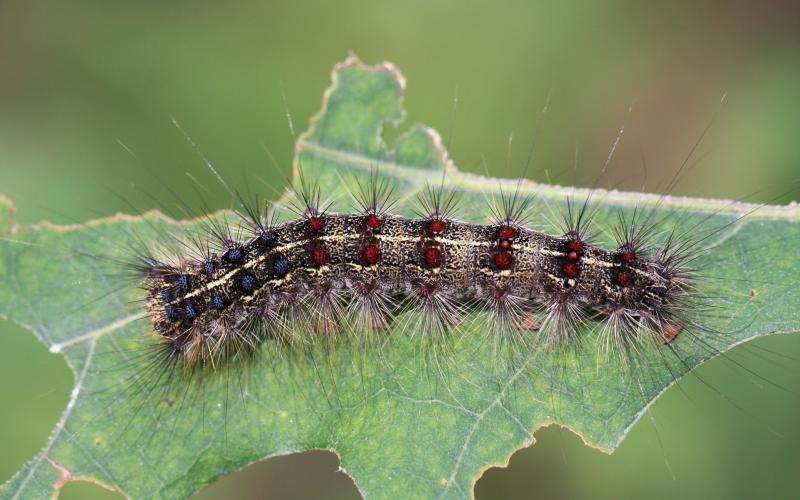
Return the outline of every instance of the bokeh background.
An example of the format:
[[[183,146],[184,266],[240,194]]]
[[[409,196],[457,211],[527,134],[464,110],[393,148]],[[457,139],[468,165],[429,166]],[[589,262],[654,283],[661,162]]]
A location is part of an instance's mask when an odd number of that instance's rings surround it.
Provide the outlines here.
[[[533,136],[538,146],[528,175],[538,180],[656,190],[664,187],[709,123],[713,125],[699,147],[701,160],[674,193],[784,203],[799,198],[800,154],[800,10],[794,2],[600,2],[354,1],[219,2],[4,0],[0,3],[0,191],[14,198],[22,224],[48,219],[64,223],[131,210],[122,198],[132,184],[156,201],[138,200],[141,206],[171,207],[164,185],[181,194],[195,189],[184,173],[204,168],[170,118],[174,116],[225,177],[235,184],[247,175],[280,191],[289,174],[293,142],[284,111],[288,106],[299,133],[319,106],[333,64],[354,50],[365,62],[394,61],[408,78],[406,123],[421,121],[442,130],[456,163],[464,170],[501,176],[519,176]],[[798,336],[762,339],[756,345],[794,358],[738,348],[731,354],[740,365],[714,360],[665,394],[611,457],[585,446],[569,431],[551,427],[537,433],[538,444],[514,455],[507,469],[490,469],[476,485],[477,498],[797,498],[796,478],[800,470],[800,389]],[[0,322],[0,480],[5,480],[39,451],[67,401],[73,377],[60,355],[51,354],[27,332],[9,322]],[[313,452],[268,460],[223,479],[198,494],[196,498],[356,498],[358,493],[331,453]],[[90,484],[71,483],[63,492],[64,499],[115,497]],[[606,175],[598,176],[619,128],[627,129]],[[229,205],[222,189],[211,189],[205,198],[213,209]],[[763,375],[789,391],[776,388],[752,374]],[[399,131],[390,129],[385,134],[390,141]],[[549,95],[548,113],[540,112]]]

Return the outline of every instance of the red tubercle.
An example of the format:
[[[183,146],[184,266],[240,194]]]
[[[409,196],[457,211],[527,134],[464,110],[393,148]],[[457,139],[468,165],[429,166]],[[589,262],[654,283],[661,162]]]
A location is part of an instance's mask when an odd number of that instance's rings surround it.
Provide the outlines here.
[[[312,250],[312,257],[315,263],[316,264],[321,266],[326,264],[328,260],[328,255],[327,250],[323,247],[317,247]]]
[[[579,253],[585,249],[585,245],[581,240],[576,239],[574,240],[570,240],[566,243],[566,247],[568,251]]]
[[[423,282],[418,285],[417,289],[419,294],[426,297],[430,297],[434,296],[437,292],[437,288],[436,284],[428,282]]]
[[[322,218],[318,216],[313,216],[308,219],[308,226],[310,230],[316,232],[320,232],[323,228],[324,224]]]
[[[376,245],[372,244],[365,247],[362,252],[362,256],[365,262],[369,265],[376,265],[380,258],[380,248]]]
[[[511,246],[511,242],[505,238],[498,243],[499,248],[503,249],[505,250],[510,248]]]
[[[494,299],[499,301],[505,299],[508,295],[508,288],[504,287],[496,286],[488,286],[487,290],[490,296]]]
[[[372,214],[367,217],[366,222],[367,227],[373,230],[379,230],[382,226],[382,221],[380,217],[375,214]]]
[[[362,295],[369,295],[375,290],[376,286],[374,281],[358,281],[353,284],[353,289],[357,294]]]
[[[445,231],[446,225],[445,221],[441,219],[434,219],[429,223],[428,228],[432,233],[439,234]]]
[[[626,287],[630,285],[632,281],[632,273],[627,270],[617,270],[614,276],[614,279],[617,285],[624,287]]]
[[[439,248],[435,247],[427,247],[424,252],[424,259],[429,268],[437,268],[441,266],[442,256],[442,252]]]
[[[562,271],[567,278],[573,279],[577,278],[580,273],[580,267],[577,263],[571,262],[567,262],[562,265]]]
[[[567,259],[572,260],[570,261],[575,261],[579,260],[580,257],[577,252],[573,251],[569,251],[567,255]]]
[[[513,263],[513,257],[511,253],[507,252],[499,252],[494,255],[494,260],[496,267],[500,270],[506,270],[510,269]]]
[[[625,251],[620,254],[619,255],[619,259],[623,262],[627,263],[631,263],[635,262],[637,257],[636,256],[635,252],[631,251]]]
[[[504,226],[499,229],[498,234],[499,239],[508,239],[506,240],[514,239],[517,235],[517,231],[515,227],[509,226]]]

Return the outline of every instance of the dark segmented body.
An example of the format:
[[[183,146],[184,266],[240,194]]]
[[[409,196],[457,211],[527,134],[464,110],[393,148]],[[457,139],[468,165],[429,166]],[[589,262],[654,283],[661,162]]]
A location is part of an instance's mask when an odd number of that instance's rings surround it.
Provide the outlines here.
[[[673,290],[681,287],[666,266],[655,259],[646,259],[623,247],[610,252],[585,243],[574,233],[559,237],[510,225],[482,225],[435,218],[418,219],[370,214],[324,214],[281,224],[204,262],[189,262],[182,271],[153,273],[147,282],[149,310],[157,333],[178,349],[197,335],[212,343],[254,317],[267,317],[280,308],[314,294],[338,293],[353,296],[381,291],[386,296],[442,296],[452,301],[496,302],[510,296],[521,298],[532,306],[570,303],[582,309],[609,315],[617,311],[657,314],[675,304]]]

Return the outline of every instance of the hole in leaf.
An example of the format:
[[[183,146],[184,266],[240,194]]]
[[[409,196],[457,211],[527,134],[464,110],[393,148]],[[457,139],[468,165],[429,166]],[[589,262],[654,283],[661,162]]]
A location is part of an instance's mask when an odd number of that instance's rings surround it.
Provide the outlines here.
[[[210,500],[222,498],[236,498],[241,500],[271,498],[317,498],[360,499],[361,497],[355,485],[345,472],[339,470],[339,459],[334,453],[320,450],[312,451],[271,458],[251,465],[242,470],[229,475],[208,486],[193,497],[196,500]]]

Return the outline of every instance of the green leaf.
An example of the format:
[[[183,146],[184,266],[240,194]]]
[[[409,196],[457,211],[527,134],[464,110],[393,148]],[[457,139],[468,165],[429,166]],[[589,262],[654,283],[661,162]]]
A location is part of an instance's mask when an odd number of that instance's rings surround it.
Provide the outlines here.
[[[398,321],[380,349],[346,337],[312,346],[287,348],[267,343],[259,360],[232,363],[207,376],[149,391],[131,382],[150,370],[147,346],[153,342],[148,321],[136,307],[141,291],[113,276],[95,256],[123,257],[134,235],[144,240],[191,227],[193,222],[176,222],[152,212],[140,217],[119,216],[68,227],[14,225],[11,201],[0,197],[0,314],[30,329],[42,343],[65,356],[76,377],[73,395],[44,450],[0,489],[1,497],[44,498],[72,479],[90,480],[137,498],[186,496],[218,477],[266,457],[312,449],[333,449],[364,495],[373,498],[471,497],[474,482],[488,466],[505,463],[515,450],[531,443],[533,430],[554,422],[574,430],[590,445],[611,452],[651,402],[680,376],[710,356],[709,346],[683,335],[674,345],[684,361],[650,352],[635,375],[614,361],[599,362],[591,341],[570,355],[531,350],[507,356],[488,336],[482,322],[465,320],[461,332],[448,338],[442,359],[422,350],[424,342],[403,329],[410,322]],[[298,143],[296,161],[307,178],[318,180],[339,210],[348,209],[348,191],[375,166],[400,195],[399,212],[408,213],[426,182],[438,182],[446,171],[445,184],[462,196],[463,218],[481,223],[487,219],[487,199],[517,186],[517,181],[484,178],[459,172],[450,162],[437,132],[416,124],[389,148],[381,138],[383,124],[401,122],[405,80],[391,64],[365,66],[352,56],[336,68],[322,108]],[[657,197],[597,190],[598,227],[610,228],[620,210],[629,215],[636,206],[656,211],[666,228],[677,224],[702,231],[724,226],[705,242],[711,249],[697,266],[714,274],[698,291],[720,306],[702,317],[706,327],[728,334],[710,335],[703,341],[719,353],[756,336],[800,330],[798,290],[778,284],[799,270],[784,242],[800,240],[800,210],[796,207],[755,207],[731,202]],[[568,196],[583,199],[589,191],[523,182],[520,189],[534,195],[543,227],[563,212]]]

